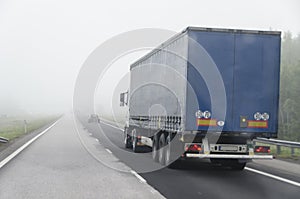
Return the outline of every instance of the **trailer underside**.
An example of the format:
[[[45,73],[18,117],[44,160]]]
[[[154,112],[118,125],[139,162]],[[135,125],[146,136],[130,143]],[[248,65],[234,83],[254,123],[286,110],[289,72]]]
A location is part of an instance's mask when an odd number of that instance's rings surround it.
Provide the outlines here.
[[[216,163],[225,166],[229,166],[235,169],[241,170],[245,167],[246,163],[254,159],[272,159],[273,156],[265,153],[261,154],[255,154],[252,140],[255,138],[252,134],[245,134],[242,136],[230,135],[227,133],[224,134],[215,132],[209,132],[209,134],[202,132],[179,132],[162,130],[143,128],[135,126],[130,126],[124,129],[124,140],[126,148],[132,148],[134,152],[143,152],[145,148],[152,148],[152,156],[153,160],[170,167],[177,165],[179,160],[181,161],[187,159],[210,159],[212,163]]]

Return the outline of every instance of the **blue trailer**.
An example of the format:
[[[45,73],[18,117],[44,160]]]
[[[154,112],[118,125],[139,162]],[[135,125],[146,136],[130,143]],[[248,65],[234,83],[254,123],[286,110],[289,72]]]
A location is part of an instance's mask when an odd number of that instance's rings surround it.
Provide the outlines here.
[[[129,118],[124,133],[124,141],[127,148],[133,148],[133,152],[139,152],[144,146],[152,147],[152,158],[162,164],[171,166],[178,162],[178,158],[182,159],[191,158],[209,158],[212,162],[217,163],[237,169],[243,169],[247,161],[255,158],[266,159],[272,158],[267,147],[255,147],[252,142],[256,137],[277,138],[278,119],[280,60],[281,33],[277,31],[265,31],[188,27],[134,63],[130,67],[131,76],[129,92],[121,94],[121,104],[129,105]],[[124,98],[129,100],[124,102]]]

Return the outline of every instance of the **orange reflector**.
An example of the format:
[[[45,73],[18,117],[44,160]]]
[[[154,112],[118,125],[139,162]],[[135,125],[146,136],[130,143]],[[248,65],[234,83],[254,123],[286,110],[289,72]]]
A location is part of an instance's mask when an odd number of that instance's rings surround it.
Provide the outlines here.
[[[248,128],[268,128],[268,122],[266,121],[261,121],[249,120],[248,123]]]
[[[197,119],[197,125],[200,126],[217,126],[217,121],[213,119]]]

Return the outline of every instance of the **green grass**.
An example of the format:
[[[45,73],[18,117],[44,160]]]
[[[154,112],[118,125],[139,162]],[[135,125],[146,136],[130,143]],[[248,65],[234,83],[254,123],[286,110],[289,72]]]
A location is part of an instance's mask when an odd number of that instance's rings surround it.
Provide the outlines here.
[[[294,153],[292,156],[291,152],[291,148],[289,147],[280,146],[280,152],[281,153],[277,154],[277,147],[276,145],[268,144],[257,142],[256,141],[256,145],[266,146],[270,146],[271,151],[272,152],[270,153],[276,157],[286,159],[291,159],[300,160],[300,148],[294,148]]]
[[[39,116],[41,117],[34,116],[36,117],[30,116],[20,116],[18,117],[17,117],[0,118],[0,137],[2,137],[6,138],[10,140],[17,138],[25,134],[24,121],[26,118],[27,126],[27,133],[31,132],[42,127],[58,118],[58,116]]]

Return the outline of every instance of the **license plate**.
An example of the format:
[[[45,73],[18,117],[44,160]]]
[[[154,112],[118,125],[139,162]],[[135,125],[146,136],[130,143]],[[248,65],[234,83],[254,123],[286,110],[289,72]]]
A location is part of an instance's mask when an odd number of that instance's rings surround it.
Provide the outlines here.
[[[238,147],[236,146],[220,146],[220,149],[218,150],[223,151],[238,151]]]

